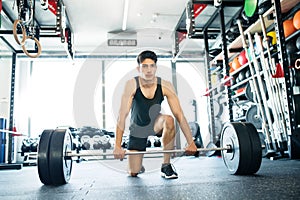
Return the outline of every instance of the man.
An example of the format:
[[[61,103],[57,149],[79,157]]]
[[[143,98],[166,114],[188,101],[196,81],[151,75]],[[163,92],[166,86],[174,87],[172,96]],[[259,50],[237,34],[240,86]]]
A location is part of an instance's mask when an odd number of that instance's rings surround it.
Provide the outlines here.
[[[114,155],[116,159],[124,159],[125,150],[121,146],[122,139],[125,127],[125,121],[131,109],[131,123],[129,129],[130,131],[127,151],[146,151],[147,136],[152,135],[157,135],[158,137],[162,137],[163,149],[168,150],[174,149],[175,131],[174,118],[169,115],[161,114],[161,104],[165,96],[166,97],[171,110],[184,134],[188,144],[187,148],[185,149],[187,154],[192,155],[197,151],[188,123],[184,115],[174,88],[171,83],[156,76],[157,64],[156,66],[157,58],[155,53],[151,51],[142,51],[137,58],[139,76],[127,81],[122,97],[118,120],[117,122]],[[144,170],[142,164],[143,154],[137,155],[128,155],[128,171],[130,175],[134,177]],[[161,173],[162,177],[169,179],[177,178],[178,176],[174,168],[170,163],[170,154],[164,154],[163,163],[161,169]]]

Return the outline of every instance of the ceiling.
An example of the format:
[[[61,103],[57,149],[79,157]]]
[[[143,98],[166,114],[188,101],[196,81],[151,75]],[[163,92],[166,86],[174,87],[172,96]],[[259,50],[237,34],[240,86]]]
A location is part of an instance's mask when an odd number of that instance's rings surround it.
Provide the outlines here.
[[[127,54],[139,52],[142,49],[150,48],[155,49],[161,53],[171,54],[174,47],[174,31],[178,26],[180,21],[182,25],[182,17],[184,13],[187,0],[128,0],[128,16],[126,22],[126,29],[122,31],[124,9],[126,0],[95,0],[79,1],[61,0],[65,6],[67,14],[67,25],[71,30],[73,38],[73,50],[76,55],[100,54],[102,55]],[[42,9],[40,0],[35,0],[35,14],[36,24],[39,24],[41,28],[41,36],[39,40],[42,48],[42,56],[50,54],[58,53],[65,54],[66,44],[61,42],[60,37],[56,34],[46,32],[47,28],[56,27],[56,16],[49,10]],[[12,23],[17,17],[17,7],[14,0],[3,0],[2,23],[1,30],[12,30]],[[119,39],[137,39],[137,46],[129,47],[107,46],[107,40],[112,38]],[[203,51],[204,47],[204,40],[195,39],[187,41],[184,47],[184,51]],[[16,43],[11,33],[2,35],[14,49],[21,50],[21,46]],[[205,17],[208,18],[212,14],[208,12]]]

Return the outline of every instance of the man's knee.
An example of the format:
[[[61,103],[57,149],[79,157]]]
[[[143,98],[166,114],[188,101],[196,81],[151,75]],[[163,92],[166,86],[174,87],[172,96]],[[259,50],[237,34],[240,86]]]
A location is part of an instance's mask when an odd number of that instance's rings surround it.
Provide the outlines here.
[[[174,129],[175,127],[174,119],[173,116],[169,115],[166,115],[165,118],[165,122],[166,128],[170,129]]]

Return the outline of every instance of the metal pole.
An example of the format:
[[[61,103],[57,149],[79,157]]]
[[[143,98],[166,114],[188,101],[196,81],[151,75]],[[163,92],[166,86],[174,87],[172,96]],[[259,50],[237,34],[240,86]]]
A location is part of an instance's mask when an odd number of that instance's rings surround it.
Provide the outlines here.
[[[256,91],[257,91],[257,97],[259,93],[262,101],[263,102],[259,102],[260,105],[262,103],[260,111],[262,116],[265,115],[267,122],[269,126],[271,137],[272,135],[271,141],[276,140],[275,133],[274,135],[274,130],[272,124],[272,119],[270,113],[268,104],[265,91],[264,92],[264,87],[261,75],[260,76],[260,71],[258,61],[254,52],[254,47],[252,37],[250,32],[247,33],[250,48],[251,56],[252,59],[254,64],[254,68],[256,72],[257,76],[258,87]],[[251,63],[251,60],[248,62]],[[256,83],[255,80],[254,83]],[[273,148],[275,148],[274,145]],[[264,119],[264,121],[263,124],[265,121]]]
[[[105,99],[105,88],[106,90],[105,81],[105,62],[106,61],[102,60],[102,124],[103,128],[106,128],[106,114]]]
[[[78,156],[82,157],[87,156],[112,156],[115,154],[111,153],[101,153],[100,151],[96,150],[85,150],[78,153],[75,151],[67,151],[65,154],[66,157],[74,157]],[[183,149],[176,149],[172,150],[159,150],[143,151],[125,152],[125,155],[129,155],[148,154],[157,154],[166,153],[170,154],[175,153],[183,153],[186,151]],[[225,146],[227,147],[209,148],[198,148],[197,151],[201,152],[216,151],[220,150],[221,151],[225,150],[230,152],[232,150],[232,146],[230,145]]]
[[[172,72],[172,82],[175,90],[178,95],[177,82],[177,77],[176,66],[176,62],[171,62]],[[181,146],[180,134],[176,134],[176,135],[175,142],[175,146],[177,149],[182,147]],[[177,130],[179,130],[179,126],[177,122],[175,124],[176,133],[177,133]]]
[[[293,155],[293,151],[291,145],[291,139],[293,134],[294,134],[296,127],[296,123],[294,106],[293,99],[293,92],[292,85],[290,79],[290,72],[287,58],[288,58],[285,46],[285,40],[283,27],[283,23],[281,9],[281,5],[280,0],[272,0],[273,8],[274,6],[274,11],[273,13],[275,18],[274,20],[277,43],[278,58],[280,63],[283,68],[284,74],[284,81],[281,82],[282,96],[281,98],[284,110],[283,115],[284,113],[284,119],[288,136],[290,136],[289,143],[289,154],[290,158],[297,158],[298,155]]]
[[[226,77],[226,76],[229,77],[229,64],[228,59],[229,61],[228,54],[227,42],[226,35],[225,24],[224,9],[222,4],[221,7],[219,11],[220,19],[221,36],[222,40],[222,44],[223,50],[222,48],[223,56],[223,76]],[[232,123],[233,119],[233,112],[232,107],[233,103],[232,98],[232,92],[229,86],[227,92],[228,101],[229,119]]]
[[[12,56],[12,61],[11,78],[10,97],[10,102],[9,121],[9,130],[12,131],[13,131],[14,123],[14,101],[15,83],[15,76],[16,58],[16,53],[13,53]],[[7,160],[9,164],[11,164],[13,160],[14,156],[14,140],[12,135],[9,135],[8,138],[8,158]]]
[[[277,138],[278,139],[280,144],[282,145],[284,140],[286,141],[285,137],[283,137],[285,132],[284,119],[280,120],[281,109],[280,108],[280,102],[277,102],[280,100],[280,96],[278,96],[278,91],[275,91],[277,83],[272,79],[277,79],[272,77],[270,72],[271,64],[269,66],[269,62],[265,60],[265,58],[262,44],[261,37],[257,34],[259,33],[255,33],[255,41],[258,48],[260,52],[260,59],[264,76],[266,83],[267,90],[269,95],[269,99],[272,105],[272,109],[274,109],[274,115],[273,113],[275,123],[273,124],[275,125],[274,129],[274,133]],[[266,44],[267,46],[267,50],[270,57],[269,58],[271,63],[272,63],[272,58],[270,53],[270,49],[268,48],[268,44]]]
[[[266,144],[268,145],[268,149],[273,149],[270,136],[269,128],[268,124],[266,120],[265,112],[263,112],[263,108],[261,98],[261,93],[259,92],[259,88],[256,81],[255,80],[255,72],[250,58],[251,58],[248,51],[248,47],[242,26],[241,21],[239,20],[237,20],[237,22],[241,36],[242,41],[244,50],[246,51],[246,54],[248,59],[249,67],[253,82],[253,85],[255,89],[254,91],[256,92],[256,97],[258,100],[258,106],[261,112],[262,120],[262,125],[266,135]],[[258,76],[260,76],[260,75],[258,72]]]

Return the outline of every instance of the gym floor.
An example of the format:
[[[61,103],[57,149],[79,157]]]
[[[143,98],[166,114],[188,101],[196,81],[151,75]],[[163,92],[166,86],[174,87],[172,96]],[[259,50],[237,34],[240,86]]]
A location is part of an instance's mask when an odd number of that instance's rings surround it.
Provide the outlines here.
[[[148,199],[174,199],[178,200],[191,199],[256,199],[299,199],[300,195],[300,161],[296,160],[284,159],[272,160],[264,158],[260,169],[256,175],[248,176],[242,176],[230,175],[223,162],[222,158],[213,156],[215,157],[183,157],[171,159],[179,175],[179,179],[167,180],[160,177],[160,173],[161,157],[151,157],[144,159],[145,173],[136,178],[130,177],[125,173],[127,161],[110,160],[84,161],[80,163],[73,162],[72,174],[69,183],[61,186],[45,186],[39,180],[36,166],[30,166],[24,167],[20,170],[0,170],[0,199],[10,200],[23,199],[63,200],[74,199],[102,199],[106,200],[115,199],[121,200],[126,199],[132,200],[139,199],[147,200]]]

